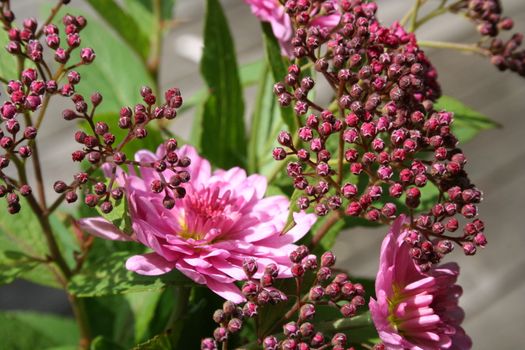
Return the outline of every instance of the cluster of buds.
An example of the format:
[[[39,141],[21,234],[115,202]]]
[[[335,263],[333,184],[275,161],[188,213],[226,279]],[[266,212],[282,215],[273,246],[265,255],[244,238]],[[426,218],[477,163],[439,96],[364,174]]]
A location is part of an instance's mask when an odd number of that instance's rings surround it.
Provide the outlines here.
[[[78,198],[77,191],[83,191],[85,204],[91,207],[99,206],[101,211],[105,213],[111,212],[113,208],[111,200],[120,201],[125,194],[123,189],[117,186],[115,179],[118,174],[118,167],[125,165],[133,167],[151,168],[158,172],[160,176],[150,184],[151,190],[156,193],[164,193],[164,206],[170,210],[175,204],[175,199],[184,197],[185,191],[182,185],[190,180],[190,175],[184,168],[190,165],[191,160],[187,157],[179,157],[176,151],[178,146],[176,139],[169,139],[164,144],[165,153],[153,162],[144,162],[128,159],[124,151],[127,144],[136,139],[144,139],[147,135],[147,124],[154,120],[175,118],[177,114],[176,109],[181,107],[183,101],[179,89],[173,88],[166,91],[164,104],[156,106],[157,98],[149,87],[143,87],[140,92],[144,103],[140,103],[132,107],[123,107],[120,111],[118,122],[118,128],[128,131],[122,140],[117,141],[108,124],[103,121],[96,121],[95,114],[96,108],[102,101],[102,95],[96,92],[90,96],[91,110],[83,96],[76,94],[70,97],[75,106],[75,110],[67,109],[63,111],[64,120],[83,120],[87,126],[87,132],[78,130],[75,134],[75,141],[82,145],[82,149],[77,150],[72,153],[72,160],[78,162],[87,161],[91,165],[88,170],[75,174],[72,182],[68,185],[63,181],[57,181],[54,186],[55,191],[64,195],[68,203],[75,202]],[[94,177],[92,173],[103,165],[108,180]],[[162,174],[170,174],[168,179]]]
[[[8,211],[13,214],[21,210],[19,195],[26,196],[31,195],[31,188],[25,181],[25,176],[18,181],[8,176],[5,168],[14,163],[19,171],[24,168],[26,159],[34,153],[34,144],[38,129],[42,121],[42,115],[35,116],[42,105],[47,103],[50,97],[57,94],[70,97],[74,90],[74,86],[80,79],[80,75],[72,69],[81,65],[90,63],[96,58],[92,48],[80,48],[80,60],[65,68],[70,59],[71,53],[80,46],[80,31],[86,26],[86,20],[82,16],[74,17],[70,15],[64,16],[63,21],[67,38],[67,48],[60,48],[59,29],[53,24],[45,25],[39,28],[37,20],[30,18],[22,20],[22,29],[14,26],[14,15],[9,6],[9,1],[2,1],[0,5],[0,19],[7,34],[9,41],[5,48],[8,54],[15,56],[21,63],[28,59],[34,68],[28,68],[21,71],[19,76],[12,80],[8,80],[9,77],[1,77],[6,83],[5,90],[8,96],[7,100],[0,105],[0,145],[1,149],[0,158],[0,197],[6,197]],[[44,59],[44,47],[40,38],[44,33],[46,45],[54,50],[55,58],[61,65],[54,74]],[[67,76],[67,83],[60,83]]]
[[[21,209],[18,194],[25,196],[32,194],[31,187],[27,184],[19,184],[13,179],[9,178],[5,172],[6,168],[13,162],[19,166],[29,157],[32,155],[32,143],[37,135],[37,129],[31,125],[21,126],[17,116],[20,114],[28,116],[41,105],[43,96],[46,92],[46,82],[39,80],[36,70],[32,69],[25,69],[21,75],[21,80],[12,80],[8,82],[6,89],[9,98],[0,107],[1,128],[0,129],[0,146],[2,150],[0,154],[0,178],[5,183],[0,185],[0,197],[6,197],[8,210],[12,214],[16,213]]]
[[[477,29],[480,34],[484,36],[489,36],[493,37],[497,36],[500,30],[511,30],[514,24],[512,19],[502,15],[502,7],[499,0],[463,0],[451,8],[456,11],[463,10],[466,16],[472,20],[477,24]]]
[[[311,209],[321,217],[332,212],[388,224],[406,208],[411,219],[410,227],[420,233],[421,241],[432,253],[432,262],[438,262],[451,249],[442,249],[453,241],[461,245],[471,255],[474,236],[448,237],[444,231],[454,232],[453,223],[459,223],[454,217],[458,214],[473,220],[477,215],[477,204],[481,199],[481,192],[472,185],[465,171],[466,158],[457,145],[458,141],[451,130],[453,113],[435,110],[434,103],[440,94],[436,71],[418,46],[414,34],[408,34],[397,24],[390,28],[382,27],[375,18],[376,4],[353,0],[340,3],[341,21],[337,28],[329,33],[315,26],[307,27],[295,21],[296,31],[293,40],[297,57],[310,60],[334,90],[334,102],[327,108],[321,107],[307,96],[314,85],[313,78],[303,73],[298,65],[292,64],[282,82],[275,83],[274,90],[282,107],[293,105],[299,126],[295,136],[285,130],[278,135],[279,146],[273,150],[275,160],[291,159],[287,166],[287,175],[292,178],[295,189],[305,193],[297,199],[297,206],[303,210]],[[425,203],[422,189],[428,186],[435,187],[439,193],[432,204]],[[428,262],[428,255],[413,255],[423,265]],[[467,222],[465,230],[473,224]]]
[[[207,338],[202,340],[201,345],[201,349],[206,350],[217,350],[217,344],[227,341],[228,337],[240,331],[243,325],[248,319],[255,318],[259,313],[261,307],[277,304],[288,301],[287,295],[273,285],[279,273],[278,266],[272,263],[264,266],[262,273],[258,273],[259,268],[256,260],[252,258],[248,258],[243,261],[243,267],[247,280],[242,286],[241,290],[246,299],[244,304],[237,306],[233,303],[229,301],[225,302],[222,309],[216,310],[213,315],[213,319],[218,325],[213,334],[213,338]]]
[[[335,262],[335,257],[330,251],[326,252],[321,256],[319,265],[316,255],[309,254],[308,247],[300,246],[289,255],[292,262],[291,270],[299,290],[301,290],[302,284],[307,280],[304,272],[311,271],[314,276],[309,288],[303,288],[306,292],[303,297],[299,292],[295,305],[287,315],[297,311],[297,321],[292,321],[283,325],[283,332],[284,338],[280,340],[272,335],[263,338],[263,348],[267,350],[288,349],[306,350],[313,349],[333,349],[340,350],[347,349],[347,335],[343,333],[325,334],[317,329],[313,321],[318,306],[327,306],[338,309],[344,318],[350,318],[356,315],[359,307],[365,304],[365,292],[362,284],[350,282],[346,273],[333,274],[333,266]]]
[[[278,270],[275,264],[266,265],[262,273],[258,273],[258,266],[255,259],[247,259],[242,263],[247,279],[241,289],[247,301],[243,304],[238,306],[230,302],[226,302],[222,309],[216,310],[213,316],[214,321],[219,324],[214,333],[214,337],[205,339],[201,343],[201,350],[212,350],[217,349],[217,344],[225,342],[230,335],[237,333],[248,319],[256,317],[262,308],[285,302],[290,298],[295,297],[295,301],[282,320],[290,320],[295,314],[298,320],[288,322],[283,325],[283,336],[281,340],[271,334],[261,339],[264,350],[291,349],[302,350],[324,348],[343,349],[347,341],[345,334],[338,333],[330,337],[315,329],[313,322],[317,306],[328,306],[338,309],[344,318],[349,318],[356,315],[357,309],[365,303],[363,286],[358,283],[352,284],[345,273],[340,273],[333,276],[333,266],[335,262],[335,256],[330,252],[325,252],[320,259],[320,264],[316,256],[309,253],[307,246],[298,246],[290,255],[291,265],[291,273],[296,283],[296,294],[288,296],[273,285],[278,274]]]
[[[513,34],[509,39],[505,40],[497,37],[501,31],[510,31],[515,24],[511,18],[503,16],[503,10],[499,0],[464,0],[454,5],[451,10],[455,12],[461,12],[476,24],[478,32],[483,36],[492,39],[488,41],[488,45],[480,45],[485,49],[491,57],[491,61],[499,70],[510,70],[515,72],[522,76],[525,76],[525,49],[519,50],[523,40],[523,34],[519,33]]]

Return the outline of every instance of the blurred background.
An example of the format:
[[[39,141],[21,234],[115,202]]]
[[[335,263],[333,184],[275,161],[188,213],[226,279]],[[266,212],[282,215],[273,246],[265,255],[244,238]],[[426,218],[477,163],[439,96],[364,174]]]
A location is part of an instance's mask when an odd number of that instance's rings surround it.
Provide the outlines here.
[[[522,145],[525,139],[525,80],[514,74],[498,72],[486,59],[445,50],[426,50],[438,70],[444,94],[451,95],[501,124],[502,128],[483,132],[463,147],[469,161],[467,170],[475,184],[484,191],[484,203],[480,206],[481,216],[485,221],[488,246],[473,257],[464,257],[460,251],[451,254],[447,260],[458,260],[463,270],[458,282],[465,288],[461,302],[467,316],[464,327],[474,342],[474,349],[523,349],[523,331],[525,315],[525,271],[525,225],[521,222],[525,198],[525,149]],[[204,85],[198,73],[202,42],[204,1],[178,0],[175,10],[176,26],[166,38],[163,48],[161,83],[162,89],[174,86],[179,87],[187,100]],[[377,270],[379,247],[387,228],[367,229],[363,228],[341,233],[335,249],[340,267],[364,277],[374,277]],[[42,155],[48,187],[63,174],[71,173],[72,163],[60,159],[70,159],[70,154],[75,148],[73,137],[75,127],[73,123],[64,123],[60,115],[61,108],[56,104],[50,112],[57,117],[49,119],[40,134],[41,148],[49,150]],[[34,310],[69,315],[70,311],[65,295],[60,291],[35,285],[24,281],[16,281],[12,284],[0,287],[0,310]],[[233,33],[239,64],[250,63],[262,57],[263,50],[259,23],[242,0],[223,0],[223,4]],[[422,27],[418,34],[420,40],[433,40],[473,42],[477,37],[471,23],[454,16],[445,16]],[[408,0],[378,0],[380,20],[387,25],[402,17],[413,3]],[[525,32],[525,0],[501,0],[505,13],[515,19],[515,31]],[[56,1],[44,0],[15,0],[12,5],[19,18],[40,16],[40,7]],[[192,122],[191,112],[178,117],[171,127],[179,135],[187,138]],[[246,93],[247,116],[251,115],[255,91],[248,89]],[[81,0],[74,0],[71,5],[95,15]],[[98,56],[99,61],[111,58]]]

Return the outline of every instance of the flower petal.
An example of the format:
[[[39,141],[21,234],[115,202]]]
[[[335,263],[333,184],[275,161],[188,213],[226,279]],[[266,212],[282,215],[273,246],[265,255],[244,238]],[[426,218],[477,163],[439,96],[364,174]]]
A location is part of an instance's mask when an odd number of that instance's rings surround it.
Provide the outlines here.
[[[129,258],[126,262],[126,268],[139,274],[146,275],[160,275],[169,272],[174,269],[175,265],[173,262],[169,262],[159,255],[155,253],[148,253],[141,255],[136,255]]]
[[[92,218],[87,218],[78,220],[79,225],[81,229],[89,233],[98,237],[111,240],[124,241],[132,241],[131,237],[127,235],[121,231],[115,226],[110,222],[103,218],[99,217],[94,217]]]

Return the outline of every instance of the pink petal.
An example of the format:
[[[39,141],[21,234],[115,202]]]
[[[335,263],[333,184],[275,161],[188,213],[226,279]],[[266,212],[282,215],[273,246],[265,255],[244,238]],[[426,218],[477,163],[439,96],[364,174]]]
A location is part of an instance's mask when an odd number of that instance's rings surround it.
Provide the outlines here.
[[[154,253],[149,253],[141,255],[136,255],[129,258],[126,262],[126,268],[139,274],[146,275],[160,275],[169,272],[175,268],[175,264],[166,260],[158,254]]]
[[[293,217],[295,225],[292,229],[287,232],[285,236],[288,236],[293,238],[292,242],[295,242],[302,238],[311,228],[314,224],[316,222],[317,218],[315,214],[307,214],[304,212],[296,212],[298,213],[293,213]]]
[[[89,233],[98,237],[111,240],[124,241],[132,241],[131,237],[127,235],[121,231],[115,226],[110,222],[103,218],[99,217],[94,217],[92,218],[87,218],[78,220],[79,225],[81,229]]]
[[[176,262],[175,266],[177,270],[178,270],[188,277],[194,281],[199,284],[206,284],[206,279],[203,275],[198,272],[191,266],[182,260],[180,260]]]
[[[237,287],[232,283],[221,283],[211,278],[206,278],[206,285],[214,292],[225,299],[233,302],[237,304],[245,301],[246,300]]]

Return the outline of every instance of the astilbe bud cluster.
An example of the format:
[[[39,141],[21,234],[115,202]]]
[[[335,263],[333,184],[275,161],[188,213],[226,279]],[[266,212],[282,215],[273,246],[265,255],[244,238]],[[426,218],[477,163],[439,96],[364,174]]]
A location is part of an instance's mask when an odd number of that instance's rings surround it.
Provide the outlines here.
[[[252,258],[244,261],[243,265],[247,280],[243,285],[241,290],[246,299],[244,304],[236,305],[228,301],[224,303],[223,308],[215,311],[213,318],[218,325],[215,330],[212,338],[203,339],[201,343],[201,349],[206,350],[217,349],[218,344],[227,340],[230,335],[237,333],[250,318],[255,318],[263,308],[286,302],[291,298],[295,298],[295,302],[283,317],[282,333],[284,337],[278,338],[273,335],[263,335],[259,341],[265,350],[290,349],[302,350],[313,349],[344,349],[347,341],[346,335],[341,333],[327,334],[316,330],[313,320],[318,306],[325,305],[338,309],[344,318],[349,318],[356,315],[359,307],[365,304],[364,296],[365,292],[363,286],[358,283],[352,284],[345,273],[339,273],[334,276],[333,266],[335,262],[335,256],[330,252],[325,252],[320,259],[310,253],[306,246],[298,246],[290,255],[291,265],[291,273],[295,280],[297,287],[295,293],[288,296],[282,291],[275,287],[275,280],[279,272],[275,263],[265,266],[262,273],[258,273],[259,268],[256,260]],[[290,321],[295,315],[297,320]],[[266,331],[272,333],[275,329]]]
[[[275,160],[289,159],[286,170],[296,190],[304,192],[297,200],[298,209],[313,210],[319,217],[334,212],[375,222],[389,223],[403,211],[408,211],[411,220],[410,227],[419,234],[416,245],[422,253],[412,255],[423,266],[437,262],[453,248],[452,241],[461,245],[467,254],[472,254],[483,239],[474,239],[483,229],[472,230],[472,226],[481,227],[479,219],[466,224],[463,237],[451,237],[446,234],[458,230],[459,222],[455,217],[459,215],[471,220],[477,217],[477,205],[481,200],[482,194],[470,181],[465,170],[466,158],[457,146],[458,142],[452,131],[453,114],[443,110],[436,110],[433,103],[441,95],[436,72],[423,51],[419,49],[414,35],[406,33],[397,23],[390,28],[382,27],[375,18],[376,4],[354,0],[340,2],[341,19],[339,25],[331,32],[294,22],[296,29],[293,41],[298,63],[308,60],[333,89],[334,99],[330,107],[321,107],[308,97],[315,84],[314,78],[302,71],[299,64],[291,64],[283,81],[273,85],[281,107],[293,106],[299,125],[296,132],[281,131],[277,139],[280,145],[273,150]],[[422,206],[423,194],[428,186],[437,188],[439,195],[431,205]]]
[[[21,210],[19,195],[26,196],[30,195],[32,191],[30,186],[26,183],[19,183],[7,175],[7,167],[11,164],[15,164],[17,168],[23,168],[26,158],[31,157],[33,153],[33,147],[41,121],[41,115],[36,116],[41,106],[46,103],[52,95],[70,96],[74,91],[74,85],[78,83],[80,76],[72,68],[91,63],[96,56],[91,48],[80,48],[80,33],[86,24],[85,18],[81,16],[76,17],[69,15],[64,16],[63,21],[67,41],[64,46],[60,47],[59,31],[58,27],[52,24],[45,25],[39,28],[37,20],[28,17],[22,21],[22,28],[14,27],[14,13],[10,10],[8,2],[1,2],[0,7],[0,19],[7,34],[9,41],[5,48],[8,54],[15,56],[22,62],[29,60],[34,68],[27,68],[21,71],[19,76],[7,82],[4,89],[7,94],[6,101],[0,105],[0,197],[6,197],[8,211],[13,214]],[[45,45],[54,51],[55,60],[62,64],[54,74],[44,59]],[[79,47],[79,56],[68,68],[64,67],[71,60],[73,51]],[[44,33],[45,39],[40,39]],[[67,76],[67,81],[61,83]]]
[[[523,34],[519,33],[515,33],[509,38],[505,40],[498,37],[502,31],[510,31],[514,25],[514,21],[510,18],[504,16],[502,6],[499,0],[463,0],[451,7],[453,11],[462,13],[476,24],[478,32],[484,37],[490,39],[485,41],[487,44],[480,43],[481,47],[485,49],[491,57],[491,61],[499,70],[510,70],[515,72],[522,76],[525,76],[525,49],[520,47],[523,41]]]
[[[80,172],[74,175],[73,180],[69,185],[62,181],[57,181],[54,186],[55,192],[64,194],[67,202],[75,202],[78,198],[77,191],[81,191],[85,194],[84,201],[86,205],[92,207],[99,206],[102,212],[108,213],[114,208],[111,200],[120,201],[125,194],[124,188],[118,187],[115,180],[119,167],[125,165],[143,168],[151,168],[159,173],[159,179],[153,181],[150,185],[151,191],[158,193],[164,193],[163,205],[170,210],[174,205],[175,199],[184,197],[185,191],[182,185],[190,180],[189,172],[183,169],[190,165],[191,161],[188,157],[179,157],[176,151],[178,146],[176,139],[168,139],[164,144],[165,153],[153,162],[142,162],[127,158],[124,151],[127,144],[136,139],[144,139],[148,134],[146,126],[151,122],[155,120],[176,118],[177,109],[181,107],[183,101],[179,89],[173,88],[166,91],[165,101],[156,107],[157,98],[149,87],[143,87],[140,92],[143,102],[132,107],[122,107],[118,118],[118,128],[128,131],[122,139],[118,141],[106,121],[96,121],[95,112],[97,107],[102,101],[102,94],[96,93],[90,96],[90,105],[83,96],[76,94],[70,97],[76,109],[67,109],[63,111],[63,119],[68,120],[81,120],[86,122],[87,131],[78,130],[75,134],[75,141],[83,147],[73,152],[72,157],[73,161],[80,162],[84,160],[91,164],[88,170]],[[94,171],[103,166],[106,178],[99,178],[93,175]],[[169,170],[170,178],[165,178],[163,174]]]

